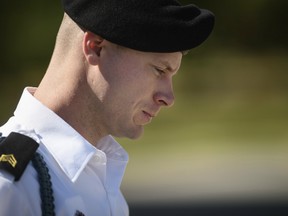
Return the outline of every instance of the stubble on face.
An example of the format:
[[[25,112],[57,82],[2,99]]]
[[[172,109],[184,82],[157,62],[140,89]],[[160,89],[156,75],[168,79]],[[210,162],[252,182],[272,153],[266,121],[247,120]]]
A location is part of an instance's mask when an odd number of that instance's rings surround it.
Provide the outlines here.
[[[177,68],[181,61],[179,57],[180,53],[176,54],[165,54],[145,53],[121,47],[111,44],[105,48],[101,54],[102,59],[99,64],[99,69],[101,77],[107,84],[107,88],[100,92],[95,92],[96,95],[101,96],[101,103],[98,105],[101,106],[101,120],[99,122],[108,134],[118,137],[126,137],[132,139],[138,138],[142,135],[144,126],[151,122],[153,118],[159,111],[161,106],[154,101],[153,96],[159,89],[159,78],[155,76],[154,68],[150,66],[156,64],[155,62],[170,62],[173,64],[173,68]],[[164,87],[161,91],[165,91]]]

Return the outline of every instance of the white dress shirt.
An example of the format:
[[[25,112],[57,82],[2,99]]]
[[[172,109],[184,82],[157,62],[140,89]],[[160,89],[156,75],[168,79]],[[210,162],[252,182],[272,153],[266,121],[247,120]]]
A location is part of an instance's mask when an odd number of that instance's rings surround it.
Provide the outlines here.
[[[36,140],[40,145],[37,151],[43,156],[48,166],[52,181],[55,201],[55,212],[57,216],[74,216],[77,211],[82,213],[86,216],[127,216],[129,213],[127,204],[120,190],[120,186],[128,160],[128,155],[124,149],[110,136],[105,137],[98,142],[96,148],[87,141],[76,131],[61,118],[33,97],[36,88],[27,87],[24,91],[14,114],[4,126],[0,127],[0,131],[5,138],[12,131],[29,136]],[[41,216],[41,203],[36,171],[30,163],[19,181],[15,182],[13,176],[0,169],[0,216],[6,216],[10,215],[17,216]]]

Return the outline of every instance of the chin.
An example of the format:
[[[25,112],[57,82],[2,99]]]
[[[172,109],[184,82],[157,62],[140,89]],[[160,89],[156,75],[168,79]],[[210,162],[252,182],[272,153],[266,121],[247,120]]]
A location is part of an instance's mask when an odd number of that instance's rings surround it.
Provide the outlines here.
[[[129,137],[128,138],[132,140],[136,140],[142,137],[142,132],[140,135]]]
[[[139,139],[143,134],[144,131],[143,126],[140,126],[136,128],[137,129],[132,130],[127,133],[126,133],[125,137],[133,140]]]

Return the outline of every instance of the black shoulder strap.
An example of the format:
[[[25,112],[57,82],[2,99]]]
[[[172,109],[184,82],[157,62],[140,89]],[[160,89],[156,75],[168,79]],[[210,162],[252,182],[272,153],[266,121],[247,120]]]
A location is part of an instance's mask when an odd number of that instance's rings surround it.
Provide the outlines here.
[[[21,177],[29,162],[33,158],[34,154],[39,146],[39,144],[33,139],[20,133],[12,132],[5,138],[1,137],[0,140],[0,169],[2,169],[8,172],[14,176],[15,177],[15,181],[18,181]]]
[[[45,162],[43,157],[38,153],[36,151],[39,145],[34,139],[19,133],[13,132],[6,137],[1,137],[2,135],[0,132],[0,169],[6,170],[10,173],[15,176],[15,181],[18,181],[21,177],[30,160],[38,174],[38,178],[40,187],[41,207],[42,211],[42,215],[49,216],[55,216],[55,209],[53,193],[52,185],[48,169]]]

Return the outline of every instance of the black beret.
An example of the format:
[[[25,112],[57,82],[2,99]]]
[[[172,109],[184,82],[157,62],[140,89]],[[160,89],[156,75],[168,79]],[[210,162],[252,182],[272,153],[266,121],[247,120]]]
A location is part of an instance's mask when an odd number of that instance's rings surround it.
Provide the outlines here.
[[[209,11],[198,7],[192,4],[188,5],[181,5],[177,0],[62,0],[64,10],[69,16],[73,20],[81,27],[96,34],[113,43],[136,50],[148,52],[173,52],[189,50],[199,45],[207,39],[213,29],[214,23],[214,15]]]

